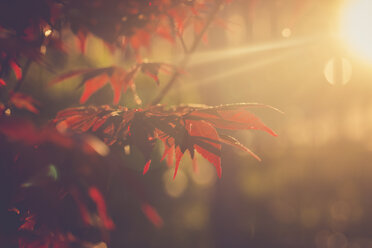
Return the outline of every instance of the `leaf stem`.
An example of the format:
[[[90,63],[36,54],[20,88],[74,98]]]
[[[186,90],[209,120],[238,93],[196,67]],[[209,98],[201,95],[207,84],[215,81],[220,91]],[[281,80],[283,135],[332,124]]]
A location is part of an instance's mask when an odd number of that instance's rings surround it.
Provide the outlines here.
[[[159,103],[165,96],[169,91],[175,84],[177,80],[181,73],[180,74],[180,69],[184,68],[187,64],[190,59],[192,54],[194,53],[196,49],[203,37],[208,28],[212,22],[215,16],[218,12],[222,3],[222,0],[217,0],[214,8],[211,12],[207,19],[205,24],[202,30],[196,37],[187,53],[185,53],[184,57],[181,61],[178,66],[178,69],[174,71],[169,81],[168,82],[158,95],[159,96],[155,97],[151,103],[151,105],[155,105]]]

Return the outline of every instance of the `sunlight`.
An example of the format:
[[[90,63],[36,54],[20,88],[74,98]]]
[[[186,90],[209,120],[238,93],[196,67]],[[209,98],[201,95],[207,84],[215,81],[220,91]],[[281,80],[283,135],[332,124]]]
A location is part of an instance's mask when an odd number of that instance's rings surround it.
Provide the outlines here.
[[[347,84],[350,80],[352,75],[352,66],[350,62],[346,59],[344,58],[340,58],[336,57],[338,58],[331,58],[326,64],[324,69],[324,73],[325,77],[330,84],[333,85],[343,85]]]
[[[304,46],[288,51],[282,52],[280,54],[272,55],[269,57],[265,56],[261,58],[254,61],[251,61],[238,67],[229,68],[225,68],[225,70],[215,73],[204,78],[199,78],[198,84],[204,84],[204,85],[208,84],[215,83],[224,78],[226,78],[242,73],[244,73],[276,63],[295,56],[299,56],[303,51]],[[191,83],[186,86],[184,86],[183,90],[187,90],[191,89],[197,84]]]
[[[292,35],[292,30],[289,28],[284,28],[281,33],[282,35],[283,36],[281,37],[288,38]]]
[[[358,52],[367,59],[372,61],[372,31],[371,27],[372,21],[372,1],[368,0],[355,0],[350,2],[350,4],[346,7],[344,12],[342,16],[341,29],[341,36],[354,50]]]
[[[203,64],[220,61],[229,58],[239,57],[245,55],[249,55],[254,54],[259,52],[263,52],[275,50],[280,49],[290,48],[305,44],[312,41],[309,39],[299,39],[297,40],[288,40],[277,42],[272,42],[256,44],[250,44],[247,46],[223,50],[215,51],[210,51],[197,53],[192,57],[192,61],[190,61],[189,66],[199,66]]]

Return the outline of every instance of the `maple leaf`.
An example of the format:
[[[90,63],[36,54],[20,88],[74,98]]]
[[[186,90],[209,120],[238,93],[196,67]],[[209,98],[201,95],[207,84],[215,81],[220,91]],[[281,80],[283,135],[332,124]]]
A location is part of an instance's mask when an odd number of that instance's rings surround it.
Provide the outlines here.
[[[87,36],[87,32],[82,31],[84,30],[79,30],[76,36],[77,36],[77,46],[79,50],[82,54],[85,54],[86,50]]]
[[[95,187],[90,187],[89,190],[89,195],[91,198],[95,203],[97,207],[98,214],[101,220],[103,225],[107,230],[113,230],[115,225],[110,217],[108,217],[106,204],[104,199],[100,191]]]
[[[159,228],[163,226],[164,223],[163,220],[158,213],[155,208],[150,205],[146,203],[143,203],[141,207],[141,208],[143,212],[146,216],[153,224],[154,226]]]
[[[17,80],[20,80],[22,77],[22,70],[18,64],[14,61],[10,61],[10,65],[15,74]]]
[[[125,93],[130,88],[137,104],[140,105],[142,102],[137,93],[134,81],[135,77],[140,70],[147,75],[154,79],[157,84],[159,84],[158,75],[160,71],[167,73],[169,73],[175,66],[164,63],[154,63],[144,62],[134,65],[130,70],[125,70],[124,68],[116,66],[107,67],[92,69],[80,69],[71,71],[61,75],[50,81],[48,85],[53,85],[74,77],[83,76],[83,81],[80,85],[85,87],[80,99],[80,103],[84,103],[96,92],[107,84],[109,83],[114,94],[113,101],[114,105],[118,104],[123,92]]]
[[[202,121],[188,120],[186,122],[186,127],[190,135],[196,138],[195,145],[195,150],[215,166],[218,175],[220,178],[222,173],[221,164],[221,148],[220,139],[218,134],[214,127],[206,121]]]
[[[11,92],[10,94],[10,98],[9,102],[15,106],[17,108],[21,109],[25,109],[35,114],[39,114],[39,110],[35,107],[35,105],[39,105],[40,103],[34,99],[32,97],[22,93],[18,92]]]
[[[78,149],[82,151],[87,154],[98,154],[104,157],[108,153],[106,145],[102,141],[95,139],[90,136],[82,136],[78,137],[57,131],[56,128],[48,126],[42,128],[38,128],[32,123],[26,120],[20,119],[14,119],[0,118],[0,134],[4,135],[8,140],[13,142],[17,142],[29,145],[37,146],[41,144],[49,143],[54,144],[67,149]]]
[[[118,105],[122,92],[126,92],[127,89],[133,85],[133,78],[140,67],[136,66],[128,72],[122,68],[116,66],[112,66],[108,67],[93,69],[82,69],[71,71],[67,73],[63,74],[52,80],[49,84],[52,85],[59,83],[67,79],[78,76],[83,76],[83,82],[79,85],[83,85],[85,86],[84,90],[80,99],[80,103],[84,103],[96,92],[104,86],[109,83],[110,84],[114,94],[113,103]]]
[[[262,130],[276,137],[276,133],[269,128],[257,117],[246,109],[254,107],[270,107],[265,105],[255,104],[233,104],[213,107],[203,106],[180,106],[172,108],[165,108],[162,104],[143,109],[129,109],[122,107],[113,108],[106,105],[97,107],[93,106],[66,109],[58,113],[54,121],[57,126],[62,125],[79,132],[90,132],[101,138],[109,145],[117,144],[124,146],[128,144],[137,146],[147,161],[143,171],[144,175],[149,170],[151,159],[151,154],[154,148],[156,139],[162,140],[165,148],[161,160],[167,158],[167,165],[172,164],[175,157],[175,168],[174,177],[176,176],[182,156],[187,150],[191,157],[197,152],[210,162],[216,169],[218,176],[221,176],[221,143],[227,144],[239,148],[260,161],[260,158],[234,138],[219,133],[219,129],[246,130]]]
[[[169,74],[170,72],[174,67],[174,66],[169,64],[163,63],[141,63],[141,71],[153,79],[157,84],[158,85],[160,84],[158,76],[159,72],[162,71]]]

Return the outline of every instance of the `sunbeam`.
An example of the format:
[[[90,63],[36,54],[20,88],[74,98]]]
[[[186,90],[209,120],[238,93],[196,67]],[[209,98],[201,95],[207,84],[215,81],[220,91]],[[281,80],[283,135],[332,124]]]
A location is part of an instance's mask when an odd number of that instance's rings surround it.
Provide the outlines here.
[[[239,56],[256,54],[256,53],[276,50],[297,47],[314,41],[314,39],[306,38],[300,39],[294,39],[288,40],[288,39],[280,41],[266,43],[252,44],[243,47],[227,49],[226,50],[210,51],[197,53],[193,55],[191,60],[189,63],[189,67],[198,66],[212,62],[216,62],[230,58],[238,57]]]
[[[254,61],[250,61],[247,63],[243,64],[239,67],[227,68],[223,71],[219,73],[216,73],[207,77],[198,79],[197,83],[190,83],[184,86],[183,86],[182,90],[190,90],[197,86],[201,84],[205,85],[208,84],[212,84],[217,82],[217,80],[230,77],[234,75],[250,71],[270,65],[281,61],[287,59],[292,58],[296,56],[300,56],[301,54],[305,52],[304,47],[305,46],[301,46],[294,49],[286,50],[275,55],[271,55],[270,57],[263,57]]]

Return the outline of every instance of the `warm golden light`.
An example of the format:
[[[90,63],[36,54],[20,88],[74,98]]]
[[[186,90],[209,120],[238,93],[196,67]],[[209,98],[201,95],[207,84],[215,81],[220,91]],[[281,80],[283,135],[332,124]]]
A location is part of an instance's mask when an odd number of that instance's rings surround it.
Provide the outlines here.
[[[347,84],[350,80],[352,75],[352,66],[350,62],[347,60],[348,59],[335,57],[336,58],[331,58],[326,64],[324,69],[324,73],[325,77],[330,84],[333,85],[343,85]]]
[[[44,33],[45,37],[51,36],[50,35],[52,34],[52,30],[48,29],[47,30],[46,29]]]
[[[350,2],[349,6],[345,9],[345,13],[343,13],[341,31],[342,37],[351,47],[357,51],[362,55],[368,59],[372,61],[372,31],[371,27],[372,21],[372,1],[368,0],[355,0]]]
[[[290,28],[284,28],[281,33],[282,35],[282,37],[287,38],[289,38],[291,36],[292,32]]]

